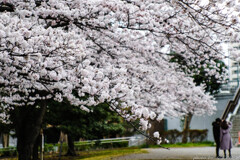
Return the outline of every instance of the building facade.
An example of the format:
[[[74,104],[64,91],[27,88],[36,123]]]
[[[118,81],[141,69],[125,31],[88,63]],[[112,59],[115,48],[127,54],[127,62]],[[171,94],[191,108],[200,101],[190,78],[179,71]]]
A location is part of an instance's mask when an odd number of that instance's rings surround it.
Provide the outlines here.
[[[227,53],[226,53],[228,56],[227,61],[228,67],[229,79],[230,85],[239,86],[240,72],[240,64],[238,60],[237,62],[237,59],[230,58],[232,57],[228,55],[232,55],[236,53],[240,53],[240,42],[229,42],[231,43],[227,43],[226,48],[227,46]]]

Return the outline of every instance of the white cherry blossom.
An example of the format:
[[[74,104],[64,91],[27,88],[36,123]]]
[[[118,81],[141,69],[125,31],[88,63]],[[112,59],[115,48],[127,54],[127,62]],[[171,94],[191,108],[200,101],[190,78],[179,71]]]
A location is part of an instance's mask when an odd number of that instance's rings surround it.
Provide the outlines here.
[[[140,122],[146,130],[149,126],[147,118],[162,120],[165,116],[178,116],[190,112],[199,114],[212,113],[215,109],[213,97],[204,92],[204,86],[196,86],[190,77],[195,70],[186,74],[180,71],[177,65],[169,62],[169,51],[175,51],[181,53],[188,64],[205,68],[209,75],[214,75],[222,80],[221,75],[216,74],[217,67],[213,60],[222,58],[221,41],[238,38],[239,16],[240,4],[236,1],[196,0],[168,0],[148,0],[144,1],[134,0],[67,0],[29,1],[25,2],[17,0],[4,0],[1,5],[13,4],[6,7],[6,11],[0,12],[0,102],[11,106],[32,105],[38,100],[54,99],[60,102],[66,100],[84,110],[88,110],[86,106],[106,102],[112,103],[119,102],[116,106],[118,110],[130,108],[131,114],[127,119],[141,118]],[[201,61],[212,62],[207,69]],[[90,97],[83,101],[84,96]]]

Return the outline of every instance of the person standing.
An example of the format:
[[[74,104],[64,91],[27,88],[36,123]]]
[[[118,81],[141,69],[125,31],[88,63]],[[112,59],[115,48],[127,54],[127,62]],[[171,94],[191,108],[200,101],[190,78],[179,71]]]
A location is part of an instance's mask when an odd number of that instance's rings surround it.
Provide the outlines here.
[[[216,145],[216,158],[221,158],[223,157],[219,156],[220,142],[220,128],[221,120],[222,119],[218,118],[212,123],[213,129],[213,134]]]
[[[220,133],[220,147],[224,152],[224,158],[226,158],[226,150],[228,150],[229,154],[229,158],[233,157],[231,155],[232,142],[231,139],[230,130],[232,125],[231,122],[226,122],[228,121],[224,120],[221,122]]]

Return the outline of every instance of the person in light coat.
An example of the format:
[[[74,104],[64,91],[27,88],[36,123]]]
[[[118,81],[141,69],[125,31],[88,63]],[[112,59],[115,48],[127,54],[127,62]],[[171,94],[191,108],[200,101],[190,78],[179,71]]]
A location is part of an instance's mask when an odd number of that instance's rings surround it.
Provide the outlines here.
[[[230,151],[229,152],[229,156],[231,159],[231,153],[232,143],[231,139],[230,130],[232,126],[231,122],[227,122],[226,120],[223,120],[221,124],[220,131],[220,150],[221,148],[224,152],[224,158],[226,158],[226,150]]]

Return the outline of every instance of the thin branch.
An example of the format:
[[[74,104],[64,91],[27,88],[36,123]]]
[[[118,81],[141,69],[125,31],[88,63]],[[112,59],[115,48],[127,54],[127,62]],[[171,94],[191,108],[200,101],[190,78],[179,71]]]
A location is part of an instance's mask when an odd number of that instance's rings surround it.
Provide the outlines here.
[[[108,102],[106,102],[111,108],[113,110],[126,121],[138,132],[153,142],[156,143],[156,140],[152,137],[139,130],[131,121],[127,121],[126,118],[117,111],[115,106],[111,106],[113,105]],[[161,145],[159,145],[160,147],[165,149],[170,150],[170,148],[165,147]]]

